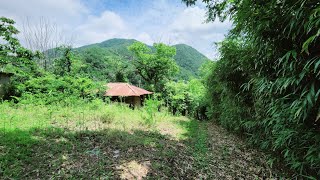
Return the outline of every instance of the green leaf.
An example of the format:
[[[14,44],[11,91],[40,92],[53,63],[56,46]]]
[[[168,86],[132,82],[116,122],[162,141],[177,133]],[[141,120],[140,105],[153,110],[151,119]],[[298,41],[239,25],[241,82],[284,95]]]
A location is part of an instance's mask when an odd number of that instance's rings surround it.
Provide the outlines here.
[[[297,53],[294,49],[292,52],[292,57],[293,55],[294,59],[297,59]]]
[[[308,48],[311,43],[313,42],[316,37],[316,35],[314,35],[310,37],[303,43],[302,50],[301,52],[307,52],[305,53],[309,54]]]
[[[316,64],[315,62],[314,73],[318,71],[318,68],[320,64],[320,60],[319,58]]]

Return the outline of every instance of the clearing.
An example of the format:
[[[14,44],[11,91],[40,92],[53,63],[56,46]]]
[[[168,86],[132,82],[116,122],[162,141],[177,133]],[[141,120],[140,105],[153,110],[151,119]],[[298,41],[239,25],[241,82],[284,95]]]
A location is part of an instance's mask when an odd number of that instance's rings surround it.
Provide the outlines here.
[[[283,175],[268,166],[263,154],[249,148],[239,139],[212,123],[192,120],[182,116],[172,116],[164,111],[155,113],[156,121],[152,126],[145,124],[145,109],[132,110],[123,105],[107,104],[98,102],[79,104],[73,106],[45,105],[12,104],[4,102],[0,106],[0,179],[144,179],[172,179],[262,179],[275,178]]]

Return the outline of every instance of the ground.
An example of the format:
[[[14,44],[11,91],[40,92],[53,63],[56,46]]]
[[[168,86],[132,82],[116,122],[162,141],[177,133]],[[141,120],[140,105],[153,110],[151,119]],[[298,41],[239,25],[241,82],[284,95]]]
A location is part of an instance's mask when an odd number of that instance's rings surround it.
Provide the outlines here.
[[[155,123],[147,123],[144,109],[132,110],[122,105],[106,104],[99,102],[71,106],[47,105],[36,105],[4,103],[0,104],[0,159],[0,179],[272,179],[284,176],[268,166],[264,154],[250,148],[240,139],[211,122],[201,122],[181,116],[173,116],[164,111],[155,113]]]

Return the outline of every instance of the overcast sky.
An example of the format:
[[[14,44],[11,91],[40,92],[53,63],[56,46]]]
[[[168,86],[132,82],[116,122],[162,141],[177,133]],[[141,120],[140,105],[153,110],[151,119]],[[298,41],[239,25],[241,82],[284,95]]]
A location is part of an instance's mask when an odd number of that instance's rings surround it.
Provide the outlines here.
[[[73,43],[75,47],[93,43],[97,43],[112,38],[125,38],[136,39],[150,45],[155,42],[162,42],[173,45],[173,44],[184,43],[192,46],[210,58],[212,58],[216,55],[213,43],[223,40],[224,36],[231,27],[231,22],[226,22],[222,23],[218,21],[209,24],[204,23],[205,19],[205,7],[201,4],[192,7],[188,7],[179,0],[0,0],[0,15],[14,19],[16,21],[18,29],[22,29],[22,22],[27,16],[34,23],[38,22],[40,17],[44,17],[57,25],[66,36],[74,36]]]

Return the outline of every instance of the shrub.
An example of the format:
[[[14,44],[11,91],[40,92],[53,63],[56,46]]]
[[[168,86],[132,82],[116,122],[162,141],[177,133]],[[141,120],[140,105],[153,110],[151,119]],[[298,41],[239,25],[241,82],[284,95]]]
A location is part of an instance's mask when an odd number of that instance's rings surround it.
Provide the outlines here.
[[[220,45],[221,58],[207,80],[208,94],[210,98],[210,107],[211,117],[223,126],[230,130],[247,135],[249,142],[277,156],[278,160],[282,160],[290,167],[300,174],[319,175],[320,171],[320,159],[319,152],[314,149],[320,149],[320,143],[319,124],[316,117],[319,116],[319,92],[317,96],[319,80],[315,72],[316,63],[320,64],[316,59],[306,59],[302,61],[286,59],[287,54],[285,54],[279,67],[275,66],[267,71],[256,69],[257,65],[256,57],[253,53],[254,51],[248,41],[232,40],[228,39]],[[258,62],[265,66],[269,66],[269,62]],[[291,64],[289,67],[284,64]]]
[[[30,101],[30,103],[43,104],[48,104],[60,102],[64,102],[66,104],[72,104],[72,101],[79,99],[88,100],[92,100],[99,95],[100,89],[99,83],[95,83],[91,80],[87,78],[75,77],[63,76],[65,77],[59,77],[52,75],[46,75],[44,76],[30,79],[23,84],[19,84],[17,88],[18,88],[22,95],[21,100],[24,100],[24,102]]]
[[[113,113],[109,112],[105,113],[104,114],[100,116],[100,121],[103,123],[109,124],[114,120],[115,116]]]
[[[320,26],[319,19],[320,5],[318,1],[307,1],[301,0],[284,2],[275,0],[255,1],[246,0],[238,1],[223,0],[219,1],[203,1],[208,9],[208,21],[214,21],[217,17],[222,21],[227,19],[233,21],[233,27],[226,40],[219,45],[220,58],[208,81],[208,92],[211,102],[211,110],[218,109],[220,113],[212,113],[218,122],[232,130],[243,132],[248,136],[251,143],[271,152],[293,169],[303,178],[315,179],[320,176],[320,152],[315,149],[320,149],[320,60],[319,56]],[[196,0],[182,0],[189,5],[195,4]]]
[[[162,102],[156,99],[148,98],[150,99],[146,99],[144,103],[144,107],[143,108],[146,113],[146,115],[143,115],[143,119],[145,120],[145,124],[149,126],[151,126],[155,125],[156,121],[156,114],[158,111],[162,103]]]
[[[201,81],[197,79],[193,79],[186,83],[184,82],[176,82],[172,81],[165,84],[165,88],[164,90],[163,97],[167,106],[168,106],[170,110],[173,114],[177,114],[188,115],[197,119],[206,119],[206,102],[208,102],[204,100],[205,90],[205,88]]]

